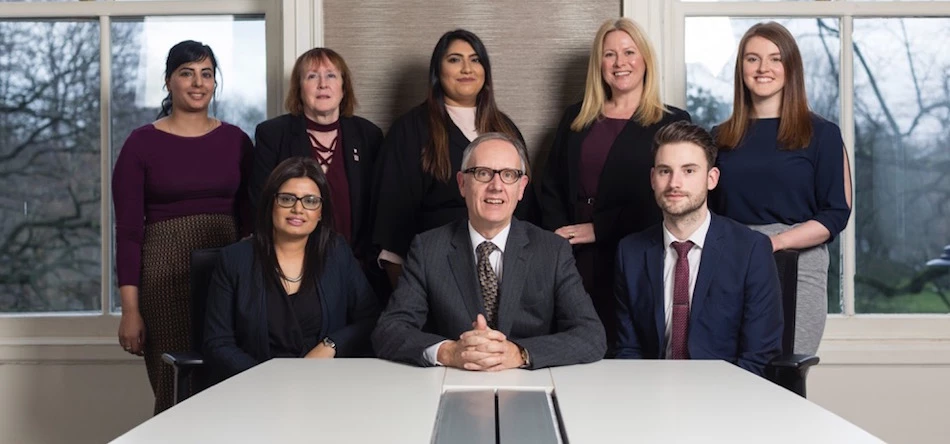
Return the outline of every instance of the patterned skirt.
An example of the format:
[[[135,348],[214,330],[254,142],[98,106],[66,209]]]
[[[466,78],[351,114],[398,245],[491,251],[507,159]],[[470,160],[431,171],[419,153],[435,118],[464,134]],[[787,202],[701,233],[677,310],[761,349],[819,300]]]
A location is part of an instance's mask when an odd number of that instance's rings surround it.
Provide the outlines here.
[[[238,234],[234,216],[208,213],[172,219],[146,225],[142,250],[142,267],[139,303],[146,331],[144,349],[147,372],[156,399],[154,413],[157,414],[172,406],[174,401],[174,372],[170,365],[164,364],[161,358],[162,354],[167,352],[191,350],[190,299],[190,254],[192,250],[225,246],[236,241]]]

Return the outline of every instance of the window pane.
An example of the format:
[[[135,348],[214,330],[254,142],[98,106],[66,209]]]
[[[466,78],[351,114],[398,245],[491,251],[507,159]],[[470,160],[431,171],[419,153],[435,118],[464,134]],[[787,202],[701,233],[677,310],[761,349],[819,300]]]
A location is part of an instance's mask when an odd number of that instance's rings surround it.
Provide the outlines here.
[[[855,123],[856,293],[855,297],[856,311],[864,313],[920,312],[950,312],[950,281],[946,277],[947,267],[927,267],[926,262],[940,256],[950,239],[950,136],[946,129],[950,126],[950,55],[942,43],[950,36],[950,19],[907,18],[903,19],[854,19]]]
[[[0,313],[99,310],[101,305],[100,288],[101,263],[100,206],[99,21],[48,22],[0,21]]]
[[[710,17],[692,17],[685,20],[685,53],[687,69],[687,108],[694,122],[709,129],[728,118],[732,110],[734,72],[738,42],[746,31],[756,23],[773,20],[788,28],[795,38],[802,54],[805,71],[806,88],[811,109],[831,121],[838,123],[840,107],[839,87],[840,49],[838,20],[825,18],[806,18],[786,19]],[[829,313],[841,313],[840,290],[840,243],[836,240],[829,245],[830,261],[828,285]]]
[[[266,118],[266,66],[264,17],[203,16],[198,17],[155,17],[114,19],[112,23],[112,142],[114,163],[125,140],[133,129],[155,121],[167,92],[164,86],[165,61],[170,47],[183,40],[194,40],[210,45],[218,61],[217,90],[209,112],[217,118],[240,127],[252,137],[256,125]],[[119,301],[113,272],[113,309],[118,309]]]

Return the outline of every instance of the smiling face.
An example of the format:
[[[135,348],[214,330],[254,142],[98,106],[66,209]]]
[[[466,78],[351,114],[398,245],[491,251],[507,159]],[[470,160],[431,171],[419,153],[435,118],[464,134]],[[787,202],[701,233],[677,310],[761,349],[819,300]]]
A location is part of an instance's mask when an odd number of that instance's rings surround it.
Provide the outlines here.
[[[177,67],[166,80],[166,88],[171,93],[173,110],[181,110],[187,112],[207,111],[216,86],[214,69],[210,56],[195,62],[185,63]]]
[[[518,203],[522,199],[529,179],[525,174],[512,184],[507,184],[502,181],[500,174],[495,174],[489,182],[480,182],[470,173],[457,172],[457,179],[461,195],[465,198],[470,224],[484,237],[490,239],[511,222],[512,216]],[[522,162],[517,150],[511,143],[504,140],[492,139],[483,142],[473,149],[467,163],[463,168],[482,167],[498,170],[507,169],[523,170]]]
[[[312,210],[305,209],[302,202],[298,200],[289,209],[278,205],[276,195],[273,207],[273,216],[274,236],[275,240],[291,240],[309,236],[316,228],[322,216],[322,207]],[[279,187],[278,194],[289,194],[301,198],[308,196],[322,197],[319,189],[316,183],[308,177],[290,178]]]
[[[453,106],[475,107],[477,103],[477,96],[484,86],[485,80],[485,71],[478,55],[469,43],[463,40],[454,40],[449,45],[441,63],[440,82],[444,95],[445,104]]]
[[[343,77],[341,71],[331,62],[325,58],[318,63],[313,64],[301,73],[301,82],[300,89],[301,99],[304,106],[304,114],[309,118],[316,121],[319,116],[330,122],[336,121],[339,116],[341,103],[343,99]]]
[[[656,153],[654,166],[651,172],[651,183],[657,203],[664,214],[664,218],[684,218],[702,211],[706,204],[708,191],[714,189],[718,182],[719,174],[718,168],[710,168],[704,150],[699,146],[690,142],[677,142],[660,146]]]
[[[781,104],[785,82],[785,69],[780,51],[777,45],[764,37],[754,36],[749,39],[743,49],[742,60],[743,81],[750,94],[753,103],[759,108],[762,103],[768,105],[768,109],[778,110]],[[757,116],[761,117],[778,117],[776,116]]]
[[[642,91],[646,69],[643,57],[638,47],[629,34],[621,30],[615,30],[610,32],[604,37],[601,64],[602,79],[610,88],[612,98],[630,92],[637,92]]]

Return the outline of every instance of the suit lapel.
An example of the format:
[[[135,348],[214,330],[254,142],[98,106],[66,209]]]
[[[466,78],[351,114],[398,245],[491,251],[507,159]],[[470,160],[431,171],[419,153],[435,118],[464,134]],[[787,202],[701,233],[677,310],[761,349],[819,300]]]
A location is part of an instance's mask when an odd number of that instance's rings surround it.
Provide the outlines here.
[[[658,229],[655,235],[650,236],[651,241],[651,245],[645,252],[644,261],[646,265],[650,288],[650,293],[654,310],[654,321],[659,344],[660,358],[665,358],[664,353],[663,341],[666,326],[664,288],[663,282],[664,246],[662,240],[662,227]]]
[[[342,145],[344,149],[342,155],[348,183],[351,205],[351,214],[352,234],[355,235],[360,232],[362,219],[361,212],[363,205],[361,205],[361,169],[359,168],[360,156],[360,139],[355,122],[352,118],[340,117],[340,129]]]
[[[583,140],[586,138],[590,131],[590,125],[579,132],[570,131],[569,136],[568,151],[567,155],[568,159],[568,192],[570,193],[568,197],[572,211],[577,203],[579,192],[580,160]],[[569,214],[569,220],[574,221],[576,216],[573,214]]]
[[[480,288],[477,281],[474,254],[471,244],[467,221],[460,221],[455,223],[455,228],[447,258],[449,264],[459,290],[459,294],[469,314],[469,319],[474,321],[478,313],[484,313],[480,295]]]
[[[513,218],[503,257],[503,267],[497,325],[497,329],[507,335],[510,334],[514,321],[520,312],[519,308],[527,273],[527,264],[530,263],[531,252],[526,248],[529,242],[524,228],[524,224]]]
[[[306,118],[302,113],[298,118],[294,119],[291,124],[291,133],[292,137],[291,146],[291,157],[312,157],[312,144],[306,129]]]
[[[641,146],[636,141],[644,137],[646,128],[631,118],[625,125],[611,146],[599,176],[597,195],[599,199],[595,202],[595,206],[604,201],[602,190],[609,191],[618,181],[612,179],[618,175],[628,175],[630,166],[634,161],[635,153],[629,152]],[[651,136],[648,140],[652,140]]]
[[[690,313],[691,325],[693,320],[698,318],[694,313],[698,315],[702,312],[711,283],[716,272],[721,254],[721,247],[722,243],[721,238],[723,234],[716,216],[710,213],[711,220],[702,251],[700,264],[691,302]]]

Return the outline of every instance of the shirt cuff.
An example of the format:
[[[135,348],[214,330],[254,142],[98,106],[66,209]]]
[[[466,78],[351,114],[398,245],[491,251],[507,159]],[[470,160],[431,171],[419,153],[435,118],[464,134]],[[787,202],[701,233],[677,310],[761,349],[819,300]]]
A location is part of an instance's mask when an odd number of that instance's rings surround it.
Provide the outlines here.
[[[430,364],[436,366],[444,366],[444,364],[438,362],[437,358],[439,347],[448,340],[444,340],[425,349],[423,356],[426,361]]]
[[[386,250],[382,250],[378,256],[377,261],[379,268],[384,268],[382,262],[383,261],[389,262],[393,264],[402,265],[404,262],[403,258],[396,254],[390,251]]]

